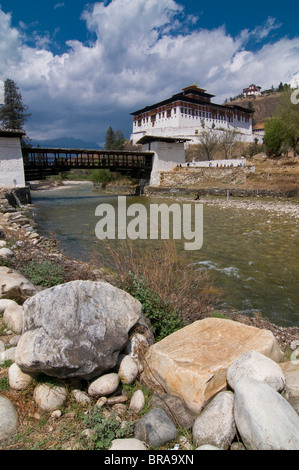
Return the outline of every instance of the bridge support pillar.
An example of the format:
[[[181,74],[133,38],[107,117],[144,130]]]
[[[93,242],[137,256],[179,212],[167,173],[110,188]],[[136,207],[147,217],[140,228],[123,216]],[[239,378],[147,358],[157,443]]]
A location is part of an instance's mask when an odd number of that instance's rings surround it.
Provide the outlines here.
[[[25,187],[25,180],[23,160],[21,145],[21,137],[25,134],[23,131],[13,130],[0,130],[0,188],[14,188]]]
[[[140,141],[143,145],[143,150],[152,151],[154,152],[152,169],[150,181],[151,186],[160,186],[160,176],[162,171],[171,171],[180,164],[185,163],[185,151],[184,144],[185,140],[180,140],[172,138],[166,138],[150,136],[144,136]]]

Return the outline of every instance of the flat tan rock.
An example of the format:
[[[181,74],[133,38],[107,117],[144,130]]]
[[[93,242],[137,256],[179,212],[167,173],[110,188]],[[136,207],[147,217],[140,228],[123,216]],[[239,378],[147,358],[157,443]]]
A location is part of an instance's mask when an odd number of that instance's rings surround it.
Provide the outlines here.
[[[150,347],[145,356],[145,367],[142,376],[143,381],[150,387],[159,391],[163,391],[182,398],[191,412],[197,415],[211,397],[226,387],[226,371],[234,361],[245,352],[253,350],[261,353],[278,363],[283,360],[283,355],[275,338],[270,330],[260,329],[230,320],[214,318],[208,318],[195,322],[176,332]]]

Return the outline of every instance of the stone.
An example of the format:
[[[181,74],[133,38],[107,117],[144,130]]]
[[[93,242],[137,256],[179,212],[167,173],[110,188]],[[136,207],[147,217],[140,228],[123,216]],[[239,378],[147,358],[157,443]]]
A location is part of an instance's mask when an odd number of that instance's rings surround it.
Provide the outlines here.
[[[6,241],[0,239],[0,248],[2,248],[6,247]],[[1,233],[1,229],[0,231]]]
[[[150,345],[148,341],[145,336],[139,333],[135,333],[129,340],[129,341],[126,347],[126,352],[133,357],[137,357],[142,356],[149,347]]]
[[[139,372],[138,367],[136,363],[133,358],[128,355],[125,355],[122,359],[119,367],[118,374],[120,377],[121,382],[125,384],[130,384],[134,382],[137,377]]]
[[[0,441],[1,441],[10,437],[16,433],[18,425],[18,418],[17,413],[11,401],[5,397],[0,396]]]
[[[90,404],[92,400],[91,399],[86,393],[80,390],[75,389],[72,391],[72,395],[77,403],[83,404]]]
[[[9,306],[14,306],[19,305],[14,300],[8,299],[0,299],[0,312],[2,315]]]
[[[196,448],[195,450],[213,450],[211,451],[218,450],[223,450],[221,449],[216,447],[208,444],[204,444],[206,445],[202,445]]]
[[[14,304],[9,305],[5,310],[3,316],[4,323],[15,333],[20,335],[21,333],[22,335],[23,327],[23,310],[22,306],[14,302]]]
[[[149,348],[145,356],[145,364],[144,371],[141,377],[147,386],[157,391],[163,391],[182,398],[188,408],[194,415],[198,415],[209,399],[226,387],[226,372],[233,362],[242,354],[250,350],[258,351],[276,362],[282,361],[283,355],[274,336],[270,331],[260,329],[227,319],[207,318],[195,322],[175,332]]]
[[[176,438],[177,434],[176,427],[163,410],[158,408],[154,408],[145,415],[136,423],[134,431],[134,437],[146,443],[151,447],[158,447]]]
[[[104,396],[112,394],[118,387],[118,386],[120,382],[120,378],[118,374],[114,373],[110,373],[102,376],[98,378],[92,382],[91,383],[88,388],[88,394],[91,396]]]
[[[55,420],[60,418],[62,415],[62,414],[61,410],[54,410],[51,414],[51,418],[55,419]]]
[[[9,344],[12,346],[16,346],[17,345],[19,340],[21,336],[22,335],[15,335],[9,340]]]
[[[299,450],[299,417],[296,412],[286,400],[275,390],[267,384],[253,379],[246,378],[242,378],[235,385],[235,399],[234,414],[236,426],[240,436],[247,450]]]
[[[284,398],[288,401],[299,415],[299,361],[288,361],[290,362],[281,363],[280,366],[282,369],[285,376],[286,382],[285,389],[283,390],[283,394]]]
[[[9,249],[5,247],[1,248],[0,249],[0,258],[7,261],[11,260],[14,256],[14,253]]]
[[[145,405],[145,399],[144,394],[142,390],[138,390],[133,393],[129,406],[129,409],[137,414],[141,411],[142,411]]]
[[[33,284],[16,270],[5,267],[0,267],[0,299],[12,299],[18,302],[22,303],[30,297],[36,295],[37,291]]]
[[[194,421],[194,417],[186,407],[183,401],[178,397],[168,394],[161,394],[154,393],[152,397],[150,402],[150,406],[163,409],[172,421],[183,427],[183,428],[190,429],[192,428]]]
[[[102,397],[96,402],[96,406],[99,406],[97,407],[102,408],[107,402],[107,397]]]
[[[233,390],[235,385],[242,377],[250,378],[267,383],[269,385],[277,391],[282,391],[285,385],[285,378],[281,367],[275,362],[257,351],[248,351],[235,360],[229,368],[227,372],[227,382]]]
[[[64,378],[77,377],[90,380],[101,375],[115,366],[120,352],[128,340],[128,334],[130,330],[138,321],[141,314],[141,304],[130,295],[106,282],[80,281],[73,281],[40,292],[26,301],[23,306],[24,314],[24,327],[23,334],[17,346],[16,362],[25,371],[39,371],[51,376]]]
[[[111,444],[111,447],[108,449],[111,451],[115,451],[124,450],[128,451],[137,450],[135,451],[142,450],[147,450],[146,446],[139,440],[134,438],[125,438],[121,439],[114,439]]]
[[[3,350],[5,351],[0,352],[0,362],[10,361],[14,362],[15,361],[16,347],[10,347],[10,348]]]
[[[224,391],[216,395],[203,410],[195,420],[192,431],[194,440],[197,445],[209,444],[222,449],[227,450],[232,442],[236,432],[234,420],[234,396],[232,392]]]
[[[51,412],[64,405],[66,401],[67,397],[67,391],[65,387],[57,386],[52,387],[47,384],[40,384],[35,388],[34,393],[34,399],[36,403],[42,410],[47,412]]]
[[[16,363],[15,363],[10,366],[8,370],[8,374],[9,384],[12,389],[17,390],[24,390],[30,385],[33,380],[33,376],[29,374],[24,373],[18,366]]]
[[[107,405],[111,406],[112,405],[124,403],[128,401],[128,396],[124,395],[120,395],[118,396],[108,397],[107,400]]]

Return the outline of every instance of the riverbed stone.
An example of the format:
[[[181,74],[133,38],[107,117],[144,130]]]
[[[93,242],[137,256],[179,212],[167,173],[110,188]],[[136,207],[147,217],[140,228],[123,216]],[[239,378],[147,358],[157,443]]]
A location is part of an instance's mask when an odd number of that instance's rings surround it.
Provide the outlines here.
[[[118,373],[123,384],[130,384],[134,382],[139,372],[138,367],[136,363],[133,358],[128,355],[124,355],[126,356],[122,356],[122,358],[120,362]]]
[[[14,256],[14,253],[9,248],[3,247],[4,248],[0,248],[0,258],[7,261],[11,260]]]
[[[23,309],[21,305],[18,305],[15,301],[14,303],[8,306],[7,307],[4,312],[3,316],[3,320],[4,322],[8,327],[10,329],[15,333],[18,334],[22,334],[23,328]]]
[[[129,405],[129,409],[137,414],[141,411],[142,411],[145,405],[145,398],[144,394],[142,390],[136,390],[133,394]]]
[[[154,408],[145,415],[136,423],[134,431],[134,437],[144,442],[152,447],[158,447],[176,438],[177,434],[176,427],[163,410],[158,408]]]
[[[76,389],[75,388],[72,392],[72,395],[77,403],[83,404],[87,405],[91,403],[91,397],[83,391]]]
[[[23,303],[27,299],[37,293],[36,289],[32,283],[16,270],[6,267],[1,266],[0,269],[0,299],[11,299],[17,302]]]
[[[1,441],[10,437],[17,431],[18,423],[18,418],[17,413],[11,401],[5,397],[0,396],[0,441]]]
[[[51,412],[64,405],[66,401],[67,397],[67,391],[65,387],[59,386],[51,386],[47,384],[40,384],[35,388],[34,393],[34,399],[36,403],[42,410],[47,412]]]
[[[17,346],[16,361],[23,371],[32,372],[38,371],[53,376],[65,378],[70,377],[79,377],[85,379],[91,379],[101,375],[115,366],[120,352],[127,342],[130,329],[137,323],[141,315],[141,304],[130,295],[106,282],[80,281],[73,281],[40,292],[26,301],[23,306],[24,314],[24,331]]]
[[[275,390],[267,384],[253,379],[245,378],[241,378],[235,385],[235,399],[234,414],[236,426],[244,444],[247,450],[299,450],[299,417],[296,412],[288,402]]]
[[[227,450],[232,442],[236,432],[234,417],[234,394],[229,391],[224,391],[216,395],[209,403],[195,420],[192,431],[193,433],[193,438],[197,446],[208,444],[222,449]]]
[[[285,388],[282,393],[285,399],[288,401],[299,415],[299,361],[288,361],[290,362],[281,363],[280,366],[282,369],[285,376],[286,382]]]
[[[88,394],[91,396],[104,396],[112,394],[117,389],[120,382],[120,378],[118,374],[114,373],[110,373],[102,376],[92,381],[88,388]]]
[[[29,374],[24,373],[18,366],[15,362],[9,367],[8,371],[8,375],[9,383],[10,387],[14,390],[25,390],[30,384],[33,380],[33,376]]]
[[[235,385],[241,378],[246,377],[265,382],[277,391],[282,391],[285,386],[286,380],[281,367],[274,361],[262,354],[256,351],[248,351],[235,360],[229,368],[227,372],[227,382],[233,390]]]
[[[182,398],[188,408],[195,416],[199,414],[207,401],[227,386],[226,375],[228,369],[237,358],[244,353],[251,350],[257,351],[277,362],[282,361],[283,355],[273,334],[268,330],[260,329],[227,319],[207,318],[195,322],[177,331],[150,347],[145,356],[145,364],[142,379],[148,387],[159,392],[163,391]]]
[[[165,393],[159,393],[161,394],[154,393],[152,397],[150,402],[150,406],[163,409],[172,421],[178,425],[182,426],[183,428],[190,429],[192,428],[194,421],[194,417],[186,407],[182,399],[173,395]]]
[[[111,443],[110,451],[121,451],[121,450],[125,451],[129,451],[136,450],[136,451],[143,450],[147,450],[146,446],[138,439],[132,438],[124,438],[122,439],[114,439]]]

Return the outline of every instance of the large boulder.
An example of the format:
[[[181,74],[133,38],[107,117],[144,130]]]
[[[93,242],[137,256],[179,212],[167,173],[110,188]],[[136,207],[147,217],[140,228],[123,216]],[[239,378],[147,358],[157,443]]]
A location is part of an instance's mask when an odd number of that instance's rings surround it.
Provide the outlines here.
[[[208,400],[226,387],[226,373],[231,364],[241,355],[250,350],[258,351],[276,362],[282,361],[283,355],[273,334],[267,330],[263,330],[226,319],[207,318],[195,322],[172,334],[150,347],[145,356],[145,366],[142,378],[149,387],[159,391],[163,390],[171,394],[182,398],[191,412],[197,416]]]
[[[0,267],[0,299],[12,299],[18,302],[22,303],[28,298],[36,294],[37,290],[32,283],[16,270],[5,267]]]
[[[115,366],[120,352],[128,340],[128,334],[130,330],[138,321],[141,316],[141,304],[130,295],[106,282],[78,281],[73,281],[40,292],[26,301],[23,306],[24,312],[24,332],[18,343],[15,360],[21,369],[27,372],[42,372],[48,375],[62,378],[75,377],[90,379],[100,375]]]
[[[18,418],[17,413],[11,401],[5,397],[0,396],[0,441],[8,438],[15,434],[17,430],[18,424]]]
[[[250,378],[241,378],[235,385],[235,399],[234,414],[236,426],[244,444],[247,450],[299,450],[299,417],[296,412],[288,402],[275,390],[267,384]]]
[[[236,432],[234,418],[234,394],[228,390],[220,393],[213,398],[196,419],[193,426],[193,438],[198,447],[199,446],[207,444],[215,446],[221,449],[227,450],[232,442]]]
[[[279,364],[285,376],[286,381],[286,385],[283,391],[283,395],[285,399],[289,402],[299,415],[299,360],[294,360],[296,361],[291,361]]]
[[[229,368],[227,372],[227,381],[231,388],[234,389],[236,383],[242,378],[251,378],[268,384],[277,391],[281,391],[284,389],[286,380],[281,367],[274,361],[262,354],[256,351],[248,351],[235,360]]]

